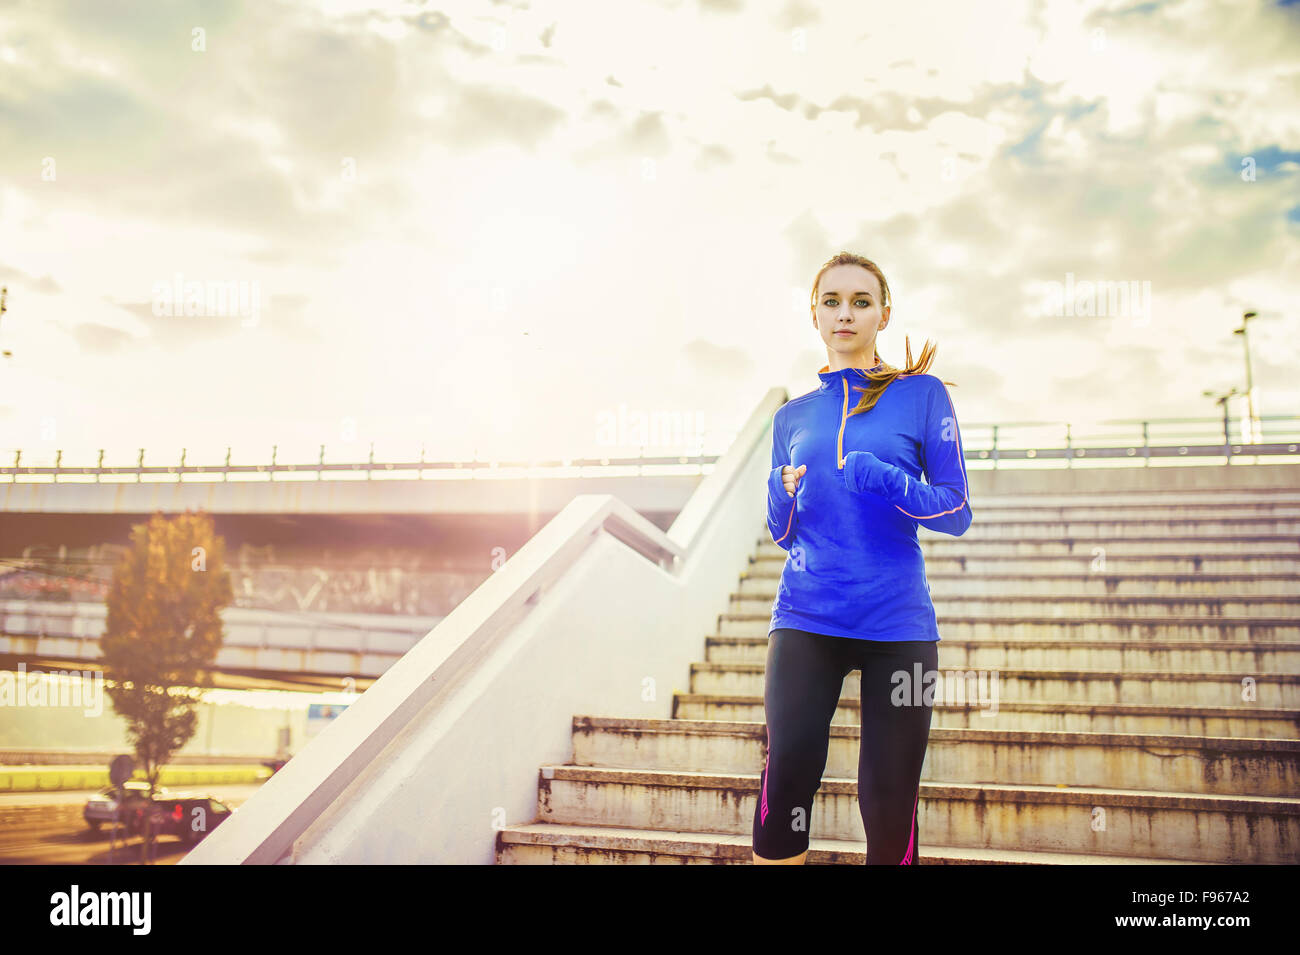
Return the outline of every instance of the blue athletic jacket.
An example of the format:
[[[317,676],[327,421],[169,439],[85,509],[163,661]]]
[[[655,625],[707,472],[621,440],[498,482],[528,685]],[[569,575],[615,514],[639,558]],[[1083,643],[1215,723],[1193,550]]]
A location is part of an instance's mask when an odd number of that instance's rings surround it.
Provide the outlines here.
[[[869,380],[861,369],[830,370],[823,365],[819,389],[786,402],[773,416],[772,468],[767,488],[767,520],[774,542],[789,552],[778,584],[769,629],[794,628],[827,635],[885,641],[940,640],[916,529],[918,524],[959,537],[972,521],[962,446],[951,399],[941,379],[927,373],[899,377],[889,384],[868,413],[849,416]],[[781,470],[783,466],[807,466],[793,500],[783,486]]]

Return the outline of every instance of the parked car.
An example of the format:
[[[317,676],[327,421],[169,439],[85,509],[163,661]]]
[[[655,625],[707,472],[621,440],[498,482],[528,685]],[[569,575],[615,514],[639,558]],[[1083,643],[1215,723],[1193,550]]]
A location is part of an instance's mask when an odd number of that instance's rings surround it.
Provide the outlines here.
[[[155,794],[152,809],[152,831],[154,835],[174,835],[187,845],[195,845],[227,818],[235,810],[210,795],[188,792],[169,792],[162,795]],[[145,809],[141,803],[131,814],[128,830],[132,835],[142,835],[144,831]]]
[[[90,828],[96,831],[104,824],[112,824],[118,796],[116,787],[108,786],[89,798],[83,810],[83,817]],[[123,809],[118,822],[125,824],[136,810],[144,806],[148,801],[148,782],[140,780],[129,780],[124,784],[125,794]],[[168,790],[160,789],[154,796],[166,795]]]

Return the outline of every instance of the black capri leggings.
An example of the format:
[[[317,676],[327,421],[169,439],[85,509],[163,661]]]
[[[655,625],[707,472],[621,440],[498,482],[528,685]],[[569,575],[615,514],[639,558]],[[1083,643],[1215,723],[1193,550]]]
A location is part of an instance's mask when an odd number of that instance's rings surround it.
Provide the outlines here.
[[[769,635],[765,680],[767,751],[753,823],[753,852],[762,859],[781,860],[796,856],[808,849],[813,799],[820,786],[828,754],[830,729],[845,677],[853,668],[861,671],[861,737],[858,774],[858,801],[867,838],[866,864],[916,864],[919,835],[917,807],[921,769],[927,746],[933,705],[924,703],[928,678],[917,691],[923,703],[915,704],[912,692],[905,695],[907,705],[894,705],[890,697],[899,691],[892,675],[904,670],[911,688],[916,680],[915,664],[919,663],[923,680],[937,667],[938,641],[877,641],[824,635],[780,627]]]

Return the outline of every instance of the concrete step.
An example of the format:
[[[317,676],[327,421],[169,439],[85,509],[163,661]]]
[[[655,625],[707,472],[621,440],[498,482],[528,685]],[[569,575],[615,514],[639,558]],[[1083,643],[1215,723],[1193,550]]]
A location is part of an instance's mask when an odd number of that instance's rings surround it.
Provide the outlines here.
[[[1279,554],[1294,556],[1300,554],[1300,538],[1283,536],[1229,537],[1191,537],[1169,536],[1140,539],[1131,537],[1114,537],[1102,539],[1039,539],[1020,537],[1002,539],[973,537],[969,530],[958,538],[918,527],[918,542],[926,558],[958,555],[970,558],[1012,555],[1070,556],[1087,560],[1174,555],[1211,557],[1230,556],[1251,556],[1262,553]],[[789,554],[767,536],[758,546],[754,556],[784,560]]]
[[[960,728],[1107,733],[1300,740],[1300,708],[1216,706],[1003,700],[995,710],[935,703],[931,730]],[[764,701],[761,694],[700,694],[674,693],[673,715],[676,719],[765,723]],[[831,725],[861,725],[859,700],[840,697]]]
[[[917,527],[941,634],[940,671],[947,681],[935,703],[919,798],[919,864],[1295,864],[1300,856],[1300,488],[981,495],[972,527],[959,538]],[[689,693],[674,691],[672,720],[575,715],[571,765],[540,768],[537,821],[504,828],[497,837],[497,859],[504,864],[750,864],[750,832],[767,740],[763,696],[768,624],[779,578],[790,555],[773,542],[764,524],[751,562],[689,675]],[[812,813],[809,864],[863,864],[865,844],[856,786],[860,739],[859,673],[847,674],[829,731],[828,760]]]
[[[1153,507],[1158,508],[1184,507],[1235,511],[1240,507],[1283,507],[1300,504],[1300,491],[1292,486],[1269,488],[1217,488],[1105,491],[1088,490],[1056,492],[979,493],[975,504],[982,509],[1014,509],[1033,512],[1050,510],[1054,508],[1111,509],[1140,510]]]
[[[934,570],[927,566],[926,575],[933,596],[1017,596],[1055,594],[1098,596],[1182,596],[1249,595],[1290,597],[1300,601],[1300,574],[1128,574],[1109,567],[1105,573],[1092,573],[1077,568],[1074,573],[1041,574],[1019,573],[997,574]],[[731,597],[773,600],[780,578],[780,568],[745,574]]]
[[[922,542],[927,575],[958,574],[973,578],[985,576],[1049,576],[1118,578],[1156,575],[1182,579],[1210,575],[1238,575],[1272,580],[1293,581],[1300,573],[1300,554],[1268,553],[1210,556],[1197,553],[1120,557],[1107,550],[1105,562],[1099,561],[1088,551],[1069,555],[999,555],[975,556],[953,550],[942,553],[931,548],[928,552]],[[779,578],[789,553],[775,546],[768,555],[754,557],[744,577]]]
[[[921,778],[930,782],[1059,785],[1225,795],[1293,796],[1300,792],[1300,740],[1201,738],[1177,735],[1045,732],[980,728],[932,728]],[[761,771],[766,753],[766,728],[763,722],[729,723],[713,721],[638,719],[579,716],[573,720],[574,750],[570,765],[683,772],[751,773]],[[825,775],[856,778],[862,734],[858,726],[831,726]]]
[[[1129,789],[991,784],[964,785],[920,782],[918,825],[921,838],[930,844],[975,848],[1146,856],[1246,864],[1294,864],[1300,861],[1300,798],[1160,793]],[[680,832],[750,833],[761,779],[758,773],[693,773],[597,767],[547,765],[540,770],[538,822],[588,826],[593,818],[608,826]],[[824,776],[809,819],[811,830],[820,838],[865,842],[855,779]]]
[[[1073,641],[1066,639],[1021,640],[958,640],[947,637],[939,642],[939,663],[941,667],[973,667],[1126,670],[1169,670],[1252,673],[1300,673],[1300,643],[1257,643],[1193,641]],[[705,662],[765,664],[768,646],[768,637],[708,637],[705,644]]]
[[[1256,673],[1159,670],[1150,671],[1046,668],[950,669],[940,667],[941,680],[935,689],[934,699],[971,705],[983,710],[1006,701],[1060,701],[1098,703],[1151,703],[1155,704],[1300,708],[1300,673]],[[689,692],[761,696],[764,691],[764,665],[696,662],[690,665]],[[861,674],[853,669],[844,679],[841,698],[858,699]],[[1242,700],[1249,689],[1256,698]]]
[[[985,640],[1056,639],[1148,642],[1160,640],[1259,643],[1290,643],[1300,640],[1300,620],[1283,617],[1264,619],[1244,617],[1216,618],[1181,616],[1135,618],[1131,616],[1098,617],[1087,619],[1036,620],[1019,616],[986,615],[977,617],[938,615],[940,646],[949,639],[978,639]],[[719,637],[765,637],[769,634],[770,613],[754,614],[719,614]]]
[[[704,832],[678,832],[614,827],[532,823],[503,827],[497,836],[497,860],[499,864],[531,865],[728,864],[752,864],[751,836]],[[969,864],[980,865],[1214,865],[1218,863],[1155,858],[1076,853],[1059,853],[943,846],[924,841],[913,861],[919,865]],[[865,865],[865,844],[843,840],[811,838],[806,865]]]
[[[1020,505],[1015,502],[992,504],[982,496],[975,499],[976,517],[980,522],[1005,523],[1044,521],[1110,521],[1127,523],[1136,520],[1186,520],[1194,523],[1211,520],[1263,519],[1268,520],[1300,520],[1300,503],[1254,501],[1227,505],[1216,502],[1170,504],[1154,499],[1139,503],[1076,503],[1051,505],[1036,504]]]
[[[1300,535],[1300,518],[1240,517],[1221,513],[1215,516],[1155,519],[1136,516],[1121,520],[1079,520],[1065,521],[1045,519],[1038,515],[1014,521],[989,520],[982,511],[977,511],[969,528],[960,538],[964,540],[1009,539],[1104,541],[1119,539],[1135,540],[1162,539],[1167,537],[1230,540],[1252,538]],[[922,525],[918,530],[940,534]]]
[[[1022,616],[1026,618],[1050,620],[1065,617],[1099,617],[1118,616],[1163,618],[1170,615],[1212,617],[1284,617],[1300,621],[1300,596],[1270,594],[1266,595],[1198,594],[1189,595],[1051,594],[1008,595],[986,594],[948,595],[931,590],[931,601],[937,616]],[[775,592],[766,596],[732,595],[728,608],[729,613],[770,614]]]

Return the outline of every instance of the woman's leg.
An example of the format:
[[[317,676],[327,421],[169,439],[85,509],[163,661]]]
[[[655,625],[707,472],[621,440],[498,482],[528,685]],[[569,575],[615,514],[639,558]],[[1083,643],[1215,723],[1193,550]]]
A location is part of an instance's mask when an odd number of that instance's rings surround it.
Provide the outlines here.
[[[802,865],[808,848],[813,798],[819,788],[828,753],[830,725],[837,706],[848,665],[843,656],[842,639],[784,627],[770,632],[765,675],[765,710],[767,750],[753,822],[752,852],[756,865],[772,861]]]
[[[861,737],[858,790],[859,805],[867,838],[866,864],[917,864],[919,844],[919,781],[928,741],[933,702],[924,695],[930,674],[937,670],[937,641],[861,641],[860,667],[862,678]]]

